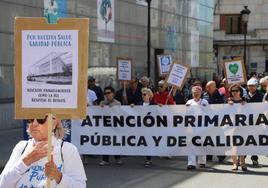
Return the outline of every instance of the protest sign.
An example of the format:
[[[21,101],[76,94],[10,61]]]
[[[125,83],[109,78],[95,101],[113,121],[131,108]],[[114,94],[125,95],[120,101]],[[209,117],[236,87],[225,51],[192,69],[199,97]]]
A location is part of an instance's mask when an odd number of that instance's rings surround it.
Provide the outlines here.
[[[169,73],[171,65],[172,65],[172,59],[171,55],[158,55],[157,58],[158,66],[159,74],[160,76],[167,75]]]
[[[130,81],[132,78],[132,60],[128,58],[119,58],[121,57],[117,58],[117,76],[119,81]]]
[[[43,118],[45,114],[50,113],[57,115],[57,117],[69,119],[85,117],[86,113],[87,78],[88,56],[88,46],[89,20],[85,18],[65,18],[59,19],[57,24],[48,24],[45,18],[16,18],[15,23],[15,59],[16,63],[15,70],[15,82],[16,88],[15,103],[15,115],[17,119]]]
[[[90,107],[87,118],[83,120],[72,120],[72,143],[76,145],[81,154],[100,154],[117,155],[174,156],[188,155],[192,154],[197,155],[204,155],[208,154],[215,155],[248,155],[255,154],[268,155],[268,111],[266,103],[244,104],[236,104],[232,105],[226,104],[219,104],[203,106],[193,106],[187,107],[182,105],[158,106],[136,106],[132,107],[126,106],[104,107]]]
[[[171,69],[168,76],[167,83],[175,87],[182,88],[186,80],[186,78],[190,70],[190,68],[188,66],[179,64],[176,62],[174,62],[171,67]]]
[[[237,58],[232,60],[227,60],[223,62],[225,77],[228,85],[229,84],[245,84],[247,81],[246,73],[243,61],[241,58]]]

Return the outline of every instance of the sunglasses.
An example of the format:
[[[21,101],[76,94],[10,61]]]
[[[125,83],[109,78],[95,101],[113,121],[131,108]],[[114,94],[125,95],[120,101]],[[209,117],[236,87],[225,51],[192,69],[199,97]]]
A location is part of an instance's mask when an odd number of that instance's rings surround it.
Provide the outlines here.
[[[106,92],[103,94],[107,95],[113,93],[111,92]]]
[[[143,93],[142,96],[146,96],[147,94],[148,93]]]
[[[36,121],[40,124],[44,124],[46,122],[47,118],[47,116],[43,119],[36,119]],[[28,118],[27,123],[33,123],[35,119],[29,119]]]
[[[240,92],[240,90],[231,90],[231,92]]]
[[[44,116],[46,117],[43,119],[36,119],[36,121],[40,124],[44,124],[46,121],[48,116]],[[35,119],[27,119],[27,123],[33,123]],[[57,118],[53,117],[51,118],[54,120]]]

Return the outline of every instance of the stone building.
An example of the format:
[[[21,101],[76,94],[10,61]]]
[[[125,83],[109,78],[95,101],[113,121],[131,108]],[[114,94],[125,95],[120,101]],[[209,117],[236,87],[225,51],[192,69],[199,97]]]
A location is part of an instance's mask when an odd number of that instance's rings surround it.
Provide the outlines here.
[[[217,66],[217,70],[219,74],[222,74],[222,68],[221,63],[224,59],[228,59],[234,57],[244,57],[244,27],[242,22],[240,13],[244,8],[244,6],[249,6],[247,7],[251,12],[249,15],[249,19],[247,29],[246,41],[247,45],[246,50],[246,60],[245,65],[247,69],[247,73],[249,74],[253,72],[260,73],[268,73],[268,23],[267,19],[268,15],[268,0],[256,0],[252,1],[248,0],[215,0],[214,19],[214,51],[216,55],[215,62]]]

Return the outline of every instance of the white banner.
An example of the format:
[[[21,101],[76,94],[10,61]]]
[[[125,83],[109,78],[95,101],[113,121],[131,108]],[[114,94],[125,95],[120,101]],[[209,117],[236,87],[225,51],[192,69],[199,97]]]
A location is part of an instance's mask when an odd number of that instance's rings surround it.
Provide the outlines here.
[[[157,106],[137,106],[131,107],[127,106],[107,107],[89,107],[87,119],[79,121],[72,121],[72,143],[76,145],[81,154],[140,155],[163,156],[176,156],[193,154],[200,155],[204,155],[208,154],[215,155],[247,155],[255,154],[268,155],[268,107],[267,103],[244,104],[238,104],[230,105],[226,104],[222,104],[203,106],[197,106],[187,107],[183,105]]]

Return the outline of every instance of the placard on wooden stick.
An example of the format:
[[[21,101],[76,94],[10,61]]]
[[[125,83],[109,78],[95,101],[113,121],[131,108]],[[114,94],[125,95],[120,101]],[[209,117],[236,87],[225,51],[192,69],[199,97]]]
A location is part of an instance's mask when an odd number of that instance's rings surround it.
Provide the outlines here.
[[[189,73],[190,69],[191,68],[186,65],[179,64],[178,62],[174,61],[170,69],[170,71],[167,79],[167,83],[175,87],[182,89],[186,81],[187,76]]]
[[[247,81],[246,73],[243,60],[240,58],[236,58],[232,60],[227,60],[223,62],[223,65],[225,76],[227,83],[228,84],[245,84]]]
[[[45,18],[15,18],[15,64],[15,115],[16,119],[43,118],[45,114],[50,113],[57,115],[57,117],[67,119],[81,119],[86,117],[87,74],[88,60],[89,18],[65,18],[59,19],[57,24],[48,24]]]
[[[118,57],[117,60],[117,77],[119,81],[131,81],[132,77],[132,59],[128,58],[124,58]]]
[[[160,76],[168,75],[169,74],[170,68],[172,64],[172,56],[170,55],[157,55],[157,60],[159,75]]]

